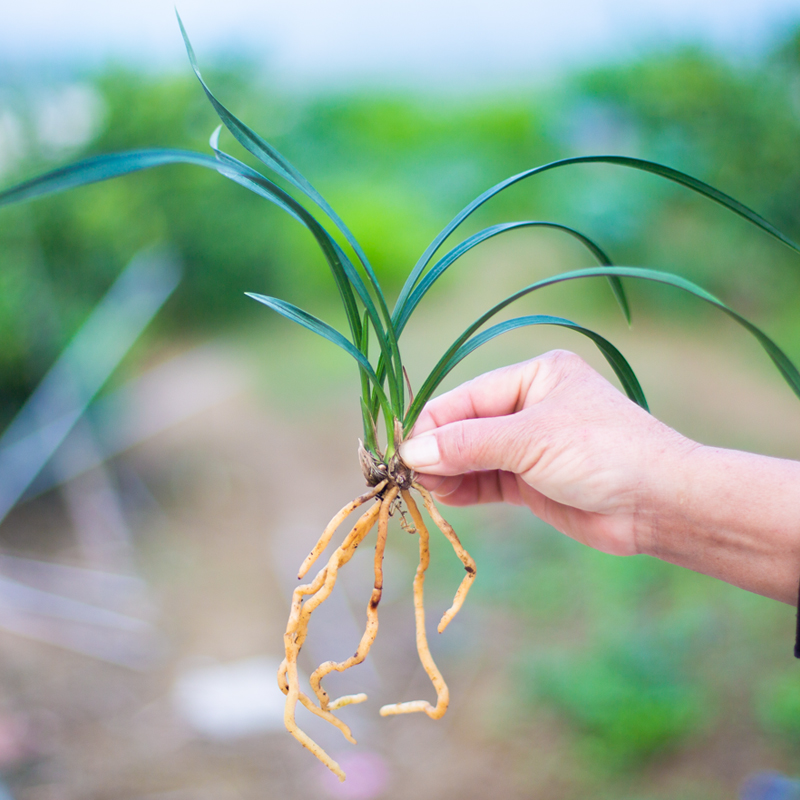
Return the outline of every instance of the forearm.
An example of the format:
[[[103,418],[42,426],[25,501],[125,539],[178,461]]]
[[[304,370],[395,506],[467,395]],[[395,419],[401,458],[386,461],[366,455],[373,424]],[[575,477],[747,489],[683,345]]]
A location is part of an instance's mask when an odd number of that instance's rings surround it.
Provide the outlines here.
[[[661,475],[654,480],[651,501],[636,523],[639,551],[714,577],[753,592],[794,605],[797,601],[800,578],[800,462],[773,458],[717,448],[699,446],[677,458],[656,465]]]

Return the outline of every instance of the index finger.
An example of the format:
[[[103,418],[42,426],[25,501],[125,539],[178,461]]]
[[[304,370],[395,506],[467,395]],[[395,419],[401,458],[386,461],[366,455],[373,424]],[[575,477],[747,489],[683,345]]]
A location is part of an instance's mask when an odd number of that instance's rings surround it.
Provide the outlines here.
[[[531,393],[532,386],[540,374],[547,354],[530,360],[491,371],[465,383],[429,401],[420,415],[413,429],[412,436],[416,436],[450,423],[470,419],[510,415],[522,409],[527,402],[537,402],[545,394],[547,387],[542,386],[541,391]]]

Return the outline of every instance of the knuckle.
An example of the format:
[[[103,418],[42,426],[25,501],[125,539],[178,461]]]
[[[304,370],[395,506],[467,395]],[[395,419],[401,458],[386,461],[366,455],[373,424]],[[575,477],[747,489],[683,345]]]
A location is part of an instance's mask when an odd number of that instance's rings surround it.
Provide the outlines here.
[[[448,461],[453,461],[459,465],[470,462],[472,458],[473,443],[472,438],[467,431],[467,426],[460,424],[453,427],[452,434],[449,438],[447,452]]]
[[[501,468],[515,473],[520,471],[527,458],[530,445],[530,437],[527,431],[524,418],[518,415],[508,418],[497,426],[493,444],[494,458],[491,464],[486,464],[486,468]]]
[[[552,359],[553,364],[564,371],[582,370],[588,366],[582,358],[573,352],[565,350],[555,350],[548,354]]]
[[[570,351],[562,350],[556,350],[546,354],[547,360],[546,372],[551,382],[551,387],[568,384],[572,386],[590,381],[596,373],[590,365],[580,356]]]

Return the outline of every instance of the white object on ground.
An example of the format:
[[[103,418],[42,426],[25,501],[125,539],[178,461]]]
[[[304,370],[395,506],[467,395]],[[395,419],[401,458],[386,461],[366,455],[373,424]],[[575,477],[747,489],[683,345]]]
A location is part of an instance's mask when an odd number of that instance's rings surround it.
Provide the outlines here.
[[[198,667],[188,670],[176,680],[172,694],[172,701],[179,715],[197,732],[210,738],[221,740],[234,739],[284,728],[284,697],[277,684],[276,675],[280,664],[277,660],[266,657],[256,657],[235,662]]]

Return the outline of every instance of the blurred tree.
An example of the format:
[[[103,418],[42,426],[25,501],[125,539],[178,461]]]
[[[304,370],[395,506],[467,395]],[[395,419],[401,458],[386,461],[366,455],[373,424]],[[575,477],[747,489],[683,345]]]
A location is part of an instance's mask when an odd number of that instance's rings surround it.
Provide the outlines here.
[[[156,331],[173,336],[224,325],[257,311],[242,293],[248,290],[271,291],[285,223],[268,204],[215,173],[189,166],[173,166],[136,174],[16,208],[4,209],[0,221],[0,334],[0,384],[3,400],[0,416],[8,416],[135,252],[153,243],[168,243],[179,252],[185,267],[185,279],[156,322]],[[68,160],[96,153],[156,146],[208,150],[207,140],[217,121],[194,77],[151,76],[110,68],[92,80],[103,106],[101,128],[90,141],[69,149],[48,147],[37,127],[37,89],[17,92],[18,115],[29,142],[28,154],[4,180],[6,184]],[[248,92],[246,69],[237,73],[213,76],[233,105]]]
[[[396,287],[437,230],[469,200],[497,181],[536,164],[569,155],[610,150],[660,160],[704,178],[750,205],[800,239],[800,43],[797,31],[761,61],[737,65],[694,47],[651,53],[632,62],[585,70],[555,89],[445,98],[406,91],[362,90],[323,96],[282,97],[245,62],[210,71],[209,80],[226,104],[291,158],[331,202],[357,235],[391,289]],[[164,241],[177,249],[186,264],[186,278],[154,326],[165,336],[192,335],[265,315],[241,294],[248,290],[282,294],[325,315],[331,295],[326,267],[309,234],[259,198],[212,172],[173,165],[2,212],[0,227],[0,420],[12,411],[131,256],[141,247]],[[500,220],[544,218],[576,225],[608,248],[616,262],[660,266],[686,274],[749,314],[786,309],[800,285],[796,256],[711,204],[655,178],[609,167],[575,167],[526,182],[499,196],[468,223],[471,230]],[[112,66],[78,81],[61,79],[60,116],[42,112],[42,87],[0,87],[0,167],[5,185],[54,165],[89,154],[141,147],[170,146],[207,151],[207,137],[219,122],[188,68],[180,76],[143,74]],[[94,92],[93,121],[76,139],[76,110]],[[252,163],[226,133],[222,146]],[[676,294],[673,306],[687,302]]]
[[[589,101],[601,107],[610,118],[635,130],[633,154],[662,161],[696,175],[752,207],[794,238],[800,238],[800,66],[797,55],[799,36],[796,32],[762,61],[735,64],[713,53],[691,47],[648,54],[634,62],[591,70],[575,79],[576,106]],[[683,191],[660,186],[651,181],[636,181],[636,191],[651,213],[639,215],[637,227],[620,248],[624,260],[661,265],[684,273],[735,303],[745,314],[793,302],[800,284],[797,258],[725,213]]]

